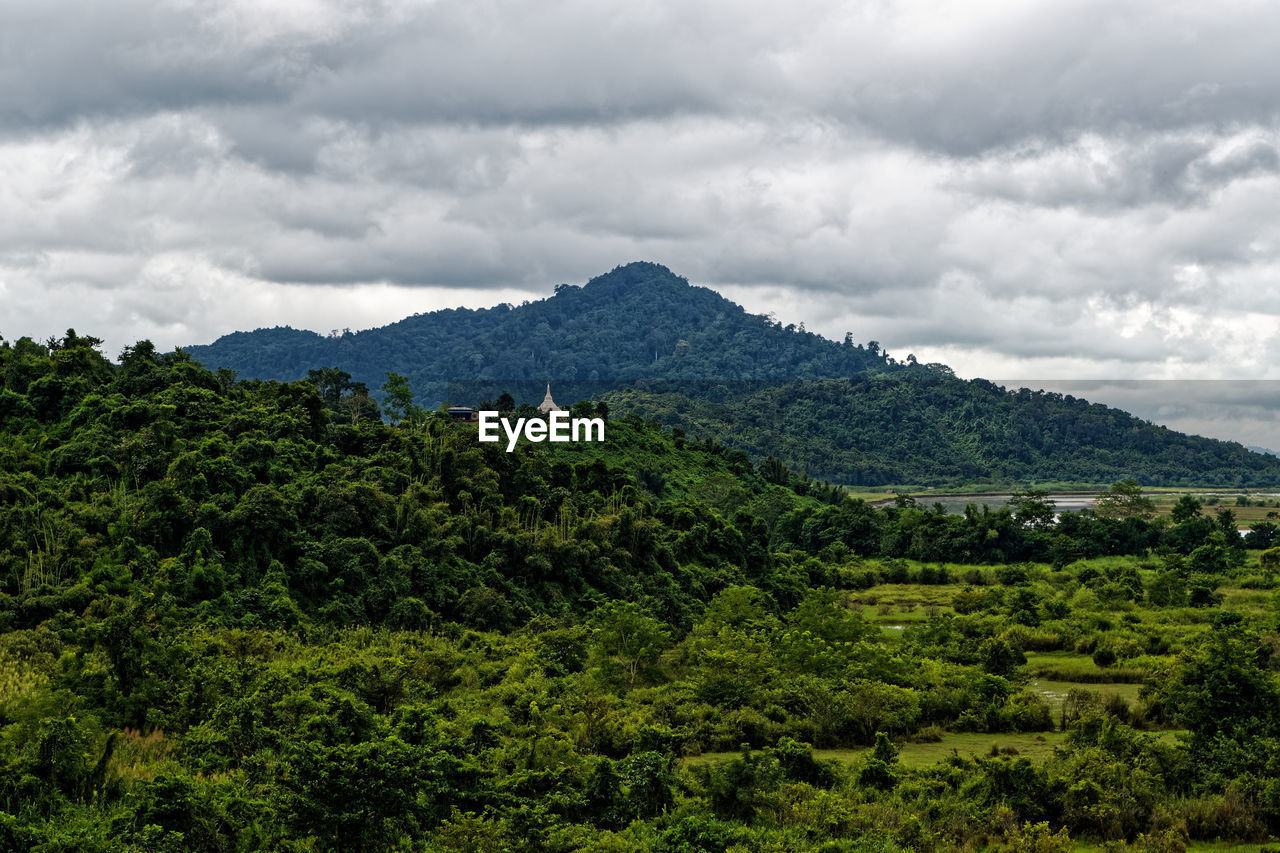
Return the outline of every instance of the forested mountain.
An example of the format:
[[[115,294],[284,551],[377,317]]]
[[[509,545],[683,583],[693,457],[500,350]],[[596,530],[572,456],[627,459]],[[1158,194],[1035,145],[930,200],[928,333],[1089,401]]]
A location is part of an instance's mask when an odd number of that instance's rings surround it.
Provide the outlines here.
[[[716,437],[761,458],[772,453],[792,467],[821,479],[860,485],[904,484],[1013,483],[1057,481],[1100,483],[1131,476],[1149,484],[1252,487],[1280,483],[1280,460],[1233,443],[1187,435],[1140,420],[1120,410],[1055,393],[1022,389],[1011,392],[984,380],[963,381],[941,372],[913,365],[891,373],[865,374],[850,379],[805,381],[760,387],[695,386],[691,391],[677,383],[662,383],[666,391],[630,389],[605,395],[616,411],[635,411],[695,435]]]
[[[538,390],[550,379],[568,400],[587,396],[587,391],[647,378],[787,381],[796,378],[843,377],[891,365],[883,353],[848,341],[844,344],[752,314],[707,288],[693,286],[661,265],[635,262],[588,281],[584,286],[560,285],[550,298],[514,307],[506,304],[487,309],[451,309],[416,315],[385,327],[331,337],[284,327],[229,334],[209,345],[188,347],[186,351],[210,368],[229,367],[243,378],[292,380],[306,377],[309,368],[336,366],[376,390],[389,370],[406,375],[421,401],[435,404],[448,398],[450,380],[511,388],[523,382]]]
[[[1280,484],[1280,459],[1250,452],[1237,444],[1181,435],[1116,410],[1067,396],[1021,389],[1006,391],[982,380],[960,381],[944,366],[895,361],[876,344],[838,343],[757,315],[652,263],[633,263],[591,280],[584,286],[559,285],[553,297],[517,307],[445,310],[411,317],[386,327],[332,337],[286,328],[235,333],[185,351],[209,367],[229,367],[245,378],[299,379],[318,367],[339,368],[377,392],[389,371],[407,376],[420,401],[478,403],[510,390],[519,401],[538,402],[549,379],[561,401],[607,395],[617,406],[749,451],[757,461],[770,454],[821,479],[855,485],[999,483],[1049,481],[1103,484],[1128,475],[1154,485],[1258,486]]]

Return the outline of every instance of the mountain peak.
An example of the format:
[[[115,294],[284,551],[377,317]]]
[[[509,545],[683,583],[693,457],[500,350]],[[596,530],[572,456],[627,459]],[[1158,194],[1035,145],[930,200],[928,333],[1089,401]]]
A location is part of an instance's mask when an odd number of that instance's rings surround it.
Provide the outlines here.
[[[632,292],[660,288],[688,288],[692,287],[687,279],[677,275],[664,265],[646,261],[636,261],[616,267],[608,273],[590,279],[582,289],[587,292],[622,291]]]
[[[641,379],[748,381],[847,377],[886,363],[881,354],[781,327],[742,308],[709,288],[692,285],[663,265],[643,260],[622,265],[579,286],[556,286],[554,296],[506,310],[448,310],[415,315],[397,323],[340,339],[319,338],[276,346],[271,334],[259,332],[226,336],[208,346],[187,348],[193,357],[211,367],[228,366],[246,378],[291,380],[305,376],[310,368],[337,366],[375,389],[381,386],[387,370],[407,375],[423,403],[449,398],[445,383],[461,379],[494,384],[493,395],[519,381],[550,378],[560,383],[629,384]],[[588,392],[585,384],[573,392]]]

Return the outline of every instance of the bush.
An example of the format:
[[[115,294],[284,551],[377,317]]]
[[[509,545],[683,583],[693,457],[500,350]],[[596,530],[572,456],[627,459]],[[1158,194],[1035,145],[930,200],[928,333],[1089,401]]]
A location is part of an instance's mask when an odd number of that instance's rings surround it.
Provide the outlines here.
[[[1056,834],[1052,832],[1047,822],[1033,823],[1028,822],[1019,827],[1015,826],[1007,829],[1001,838],[987,848],[993,853],[1068,853],[1075,849],[1075,844],[1069,836],[1065,828],[1060,828]]]
[[[953,595],[952,606],[956,613],[963,615],[971,614],[984,609],[987,605],[987,596],[985,592],[974,590],[971,586],[967,586]]]
[[[1180,810],[1186,822],[1188,833],[1192,839],[1208,841],[1222,838],[1245,839],[1260,841],[1267,837],[1266,825],[1249,795],[1238,782],[1231,782],[1222,794],[1212,794],[1185,801]]]
[[[1018,565],[1004,565],[996,568],[996,577],[1000,584],[1007,586],[1017,586],[1026,584],[1030,581],[1025,567]]]
[[[1244,589],[1257,590],[1269,590],[1274,588],[1278,585],[1274,576],[1250,575],[1243,578],[1240,582],[1240,587]]]
[[[1102,668],[1106,668],[1115,664],[1118,658],[1116,652],[1108,647],[1099,647],[1093,654],[1092,659],[1095,664]]]
[[[1188,848],[1186,832],[1179,828],[1168,828],[1161,830],[1153,830],[1149,833],[1140,833],[1132,844],[1133,849],[1142,853],[1184,853]]]
[[[931,724],[920,729],[909,738],[914,742],[921,743],[933,743],[942,742],[945,732],[938,724]]]
[[[1065,650],[1066,641],[1062,634],[1055,632],[1043,630],[1037,630],[1021,625],[1014,625],[1006,632],[1006,636],[1011,644],[1024,651],[1044,652]]]
[[[655,849],[660,853],[697,853],[701,851],[722,851],[750,839],[749,831],[739,825],[699,814],[690,814],[680,818],[662,834]]]
[[[1048,731],[1053,728],[1050,708],[1038,695],[1030,692],[1022,692],[1011,698],[1007,707],[1008,730],[1015,732],[1031,732]]]
[[[822,788],[830,787],[835,781],[835,775],[830,766],[815,759],[812,748],[809,744],[797,742],[787,737],[782,737],[773,752],[784,774],[788,779]]]
[[[1106,695],[1103,701],[1103,711],[1108,715],[1113,717],[1130,726],[1134,721],[1130,706],[1126,700],[1118,694],[1111,693]]]

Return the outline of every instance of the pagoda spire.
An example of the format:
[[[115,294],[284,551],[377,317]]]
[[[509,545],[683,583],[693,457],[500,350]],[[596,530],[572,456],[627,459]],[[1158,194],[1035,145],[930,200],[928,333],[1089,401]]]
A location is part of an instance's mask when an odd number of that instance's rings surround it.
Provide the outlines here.
[[[546,394],[543,401],[537,408],[541,413],[546,414],[552,411],[562,410],[554,401],[551,393],[549,380],[546,387]]]

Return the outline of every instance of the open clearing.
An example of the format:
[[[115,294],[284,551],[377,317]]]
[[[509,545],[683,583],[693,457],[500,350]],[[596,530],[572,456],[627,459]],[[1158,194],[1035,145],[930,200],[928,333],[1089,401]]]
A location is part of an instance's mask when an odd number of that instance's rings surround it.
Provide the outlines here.
[[[1003,754],[1027,758],[1039,763],[1052,756],[1054,748],[1064,743],[1065,733],[1060,731],[1012,734],[966,733],[946,733],[940,741],[931,743],[905,743],[900,745],[899,761],[906,767],[923,767],[939,763],[954,753],[963,757],[990,755],[993,746],[999,748]],[[814,749],[814,757],[823,760],[835,760],[847,763],[859,760],[871,750],[870,746],[850,749]],[[687,767],[734,760],[740,756],[739,752],[719,752],[690,757],[683,760]],[[1153,732],[1162,739],[1172,740],[1176,735],[1175,731]]]

